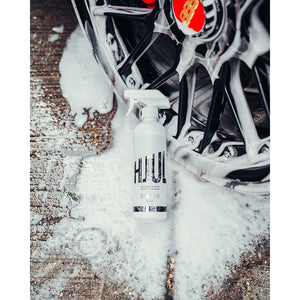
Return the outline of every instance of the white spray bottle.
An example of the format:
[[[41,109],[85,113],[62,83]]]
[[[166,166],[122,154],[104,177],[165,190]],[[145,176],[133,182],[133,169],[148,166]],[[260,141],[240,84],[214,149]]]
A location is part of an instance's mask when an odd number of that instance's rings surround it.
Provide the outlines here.
[[[158,108],[165,109],[171,107],[167,97],[157,90],[125,90],[124,97],[130,101],[127,116],[133,108],[135,104],[139,103],[143,106],[142,111],[142,121],[136,126],[134,134],[135,144],[135,149],[133,167],[133,178],[134,194],[133,213],[134,217],[144,219],[151,219],[162,220],[167,218],[167,190],[166,167],[166,132],[164,127],[158,120]]]

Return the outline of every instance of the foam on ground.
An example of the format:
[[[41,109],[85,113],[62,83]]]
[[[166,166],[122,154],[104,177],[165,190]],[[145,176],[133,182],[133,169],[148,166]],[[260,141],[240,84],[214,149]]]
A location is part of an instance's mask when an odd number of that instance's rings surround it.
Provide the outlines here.
[[[230,272],[230,267],[238,263],[241,253],[253,249],[252,245],[258,238],[269,234],[269,200],[261,197],[244,195],[207,183],[200,182],[183,168],[168,160],[169,186],[169,217],[167,221],[146,223],[134,220],[131,215],[132,188],[131,183],[132,175],[133,129],[137,122],[133,116],[125,118],[126,108],[119,102],[117,112],[112,122],[113,136],[111,148],[101,155],[85,159],[75,192],[81,199],[72,209],[72,218],[66,218],[57,225],[56,236],[47,243],[56,246],[67,246],[70,253],[88,258],[95,270],[114,280],[124,281],[131,292],[141,293],[144,299],[164,299],[166,289],[167,267],[167,257],[172,256],[175,260],[175,299],[200,299],[212,285],[216,290]],[[64,94],[71,106],[72,111],[80,115],[84,108],[89,107],[106,111],[112,107],[112,93],[104,78],[95,76],[98,66],[91,56],[87,42],[78,28],[71,36],[64,51],[60,66],[62,77],[61,82]],[[84,84],[79,84],[78,76],[84,76]],[[87,103],[90,95],[94,99]]]

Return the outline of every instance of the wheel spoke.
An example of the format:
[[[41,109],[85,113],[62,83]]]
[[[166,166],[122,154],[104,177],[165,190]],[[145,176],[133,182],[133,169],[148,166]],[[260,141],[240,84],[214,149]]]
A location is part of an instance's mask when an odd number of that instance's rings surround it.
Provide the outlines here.
[[[206,147],[210,144],[213,136],[217,130],[219,126],[222,113],[223,113],[226,101],[226,97],[225,97],[223,92],[224,86],[224,82],[226,82],[226,78],[228,75],[229,67],[228,62],[222,66],[220,73],[220,77],[214,82],[212,99],[210,105],[208,116],[205,129],[204,135],[199,147],[199,153],[202,153]]]
[[[131,67],[146,51],[152,44],[158,36],[157,34],[153,35],[153,28],[151,28],[141,39],[134,48],[130,54],[118,68],[119,74],[124,78],[126,78],[130,73],[131,75]]]
[[[155,9],[144,8],[134,7],[106,5],[103,5],[105,6],[97,7],[93,10],[93,14],[96,16],[111,16],[117,18],[124,19],[130,21],[135,21],[146,22],[152,18],[156,14],[157,10]]]
[[[270,38],[267,30],[261,20],[259,14],[259,9],[263,2],[263,0],[257,1],[254,5],[250,0],[246,0],[243,5],[239,6],[236,19],[236,28],[234,37],[232,43],[224,53],[215,60],[206,60],[200,57],[197,57],[210,73],[212,81],[216,79],[223,64],[234,58],[244,61],[251,70],[258,57],[262,56],[270,51]],[[247,21],[244,21],[246,17]]]
[[[154,21],[158,11],[157,7],[153,9],[136,7],[130,7],[107,5],[95,8],[93,12],[95,16],[107,16],[129,21],[133,21],[144,22],[147,24],[147,31],[141,39],[139,40],[125,60],[122,61],[117,67],[117,69],[122,78],[126,80],[127,76],[132,73],[132,66],[147,50],[153,43],[156,39],[158,35],[153,33],[154,27]]]
[[[260,94],[260,98],[263,106],[270,121],[270,111],[269,106],[270,100],[269,89],[269,85],[267,80],[263,73],[263,69],[264,67],[262,63],[258,60],[257,61],[253,66],[253,70],[257,83]]]
[[[226,81],[224,83],[224,94],[226,98],[226,99],[230,105],[232,113],[233,113],[235,120],[240,131],[241,133],[242,131],[242,129],[237,111],[237,109],[235,103],[234,98],[231,91],[230,86],[230,71],[228,68],[228,73],[226,77]]]
[[[264,1],[258,1],[254,6],[251,11],[250,22],[251,26],[248,29],[248,36],[249,40],[248,45],[248,50],[244,51],[242,55],[241,54],[241,58],[251,69],[257,59],[257,58],[261,56],[270,51],[270,37],[268,32],[261,20],[259,16],[259,10]]]
[[[186,134],[191,125],[191,118],[194,96],[195,92],[196,78],[196,70],[185,74],[180,82],[179,89],[179,103],[178,114],[177,133],[174,137],[180,141]]]
[[[260,139],[257,132],[252,115],[245,96],[240,79],[240,62],[241,61],[237,60],[232,62],[231,67],[231,72],[230,89],[232,93],[234,102],[236,109],[237,115],[240,122],[240,130],[245,142],[246,151],[250,158],[250,159],[254,159],[257,155],[259,150]]]

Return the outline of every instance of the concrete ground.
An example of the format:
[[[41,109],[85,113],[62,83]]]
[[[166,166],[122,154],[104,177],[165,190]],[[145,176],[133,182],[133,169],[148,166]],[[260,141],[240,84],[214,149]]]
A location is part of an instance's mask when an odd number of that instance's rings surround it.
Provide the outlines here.
[[[103,275],[93,272],[88,260],[69,257],[59,249],[45,250],[44,245],[50,236],[55,234],[54,227],[64,218],[71,217],[72,205],[62,205],[62,201],[75,186],[80,169],[82,160],[89,155],[95,155],[109,147],[111,139],[111,131],[110,126],[106,127],[106,123],[113,118],[117,105],[115,101],[112,111],[104,115],[95,113],[93,119],[89,118],[83,128],[77,128],[69,114],[70,109],[67,102],[63,97],[60,87],[59,63],[66,41],[70,34],[77,26],[77,21],[70,0],[31,0],[31,13],[30,17],[31,25],[31,47],[30,51],[31,67],[31,80],[30,84],[31,92],[31,126],[30,137],[31,145],[30,198],[31,220],[31,259],[30,263],[31,287],[31,299],[132,299],[129,295],[125,295],[122,283],[111,283]],[[270,295],[269,285],[270,276],[269,241],[262,238],[254,253],[241,254],[241,263],[233,269],[231,276],[226,279],[219,291],[211,290],[206,299],[269,299]],[[66,162],[73,161],[73,172],[66,172]],[[55,33],[52,28],[64,25],[64,30],[60,33]],[[172,299],[172,293],[168,293],[167,298]],[[53,34],[57,34],[55,39]]]

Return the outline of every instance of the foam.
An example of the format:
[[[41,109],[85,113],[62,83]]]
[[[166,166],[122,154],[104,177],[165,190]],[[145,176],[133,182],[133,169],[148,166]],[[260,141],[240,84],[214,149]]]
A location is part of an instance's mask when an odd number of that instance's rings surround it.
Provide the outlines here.
[[[125,119],[126,108],[119,102],[117,112],[112,122],[113,137],[111,148],[101,155],[84,159],[82,169],[75,191],[80,197],[81,201],[75,204],[71,212],[72,218],[65,218],[56,227],[56,236],[48,241],[49,245],[62,246],[68,245],[69,255],[79,255],[89,259],[95,271],[101,272],[115,281],[126,282],[128,292],[141,293],[144,299],[163,299],[166,291],[167,268],[167,258],[171,256],[175,259],[175,286],[174,297],[181,300],[201,298],[211,286],[218,288],[233,265],[238,264],[241,253],[253,249],[252,244],[261,236],[269,236],[269,200],[261,197],[244,195],[207,183],[200,182],[183,168],[168,160],[169,188],[169,217],[167,221],[146,223],[134,220],[131,215],[132,195],[131,183],[132,175],[133,130],[137,122],[133,115]],[[78,114],[87,106],[86,99],[87,95],[94,95],[92,109],[107,107],[104,111],[111,107],[111,92],[102,78],[95,79],[97,65],[89,55],[87,42],[78,28],[72,34],[65,49],[60,66],[62,77],[61,82],[64,94],[70,104],[72,111]],[[85,77],[84,84],[78,84],[78,69]],[[74,74],[68,71],[74,69]],[[99,95],[99,85],[102,91]]]
[[[87,116],[83,114],[83,108],[88,108],[91,117],[96,109],[99,113],[106,113],[112,109],[112,103],[113,93],[107,80],[106,80],[102,69],[96,64],[90,47],[83,35],[81,29],[78,27],[71,35],[68,41],[60,62],[59,69],[61,74],[61,78],[60,82],[63,94],[70,104],[71,108],[71,113],[75,115],[75,122],[78,126],[82,126],[86,122]]]

